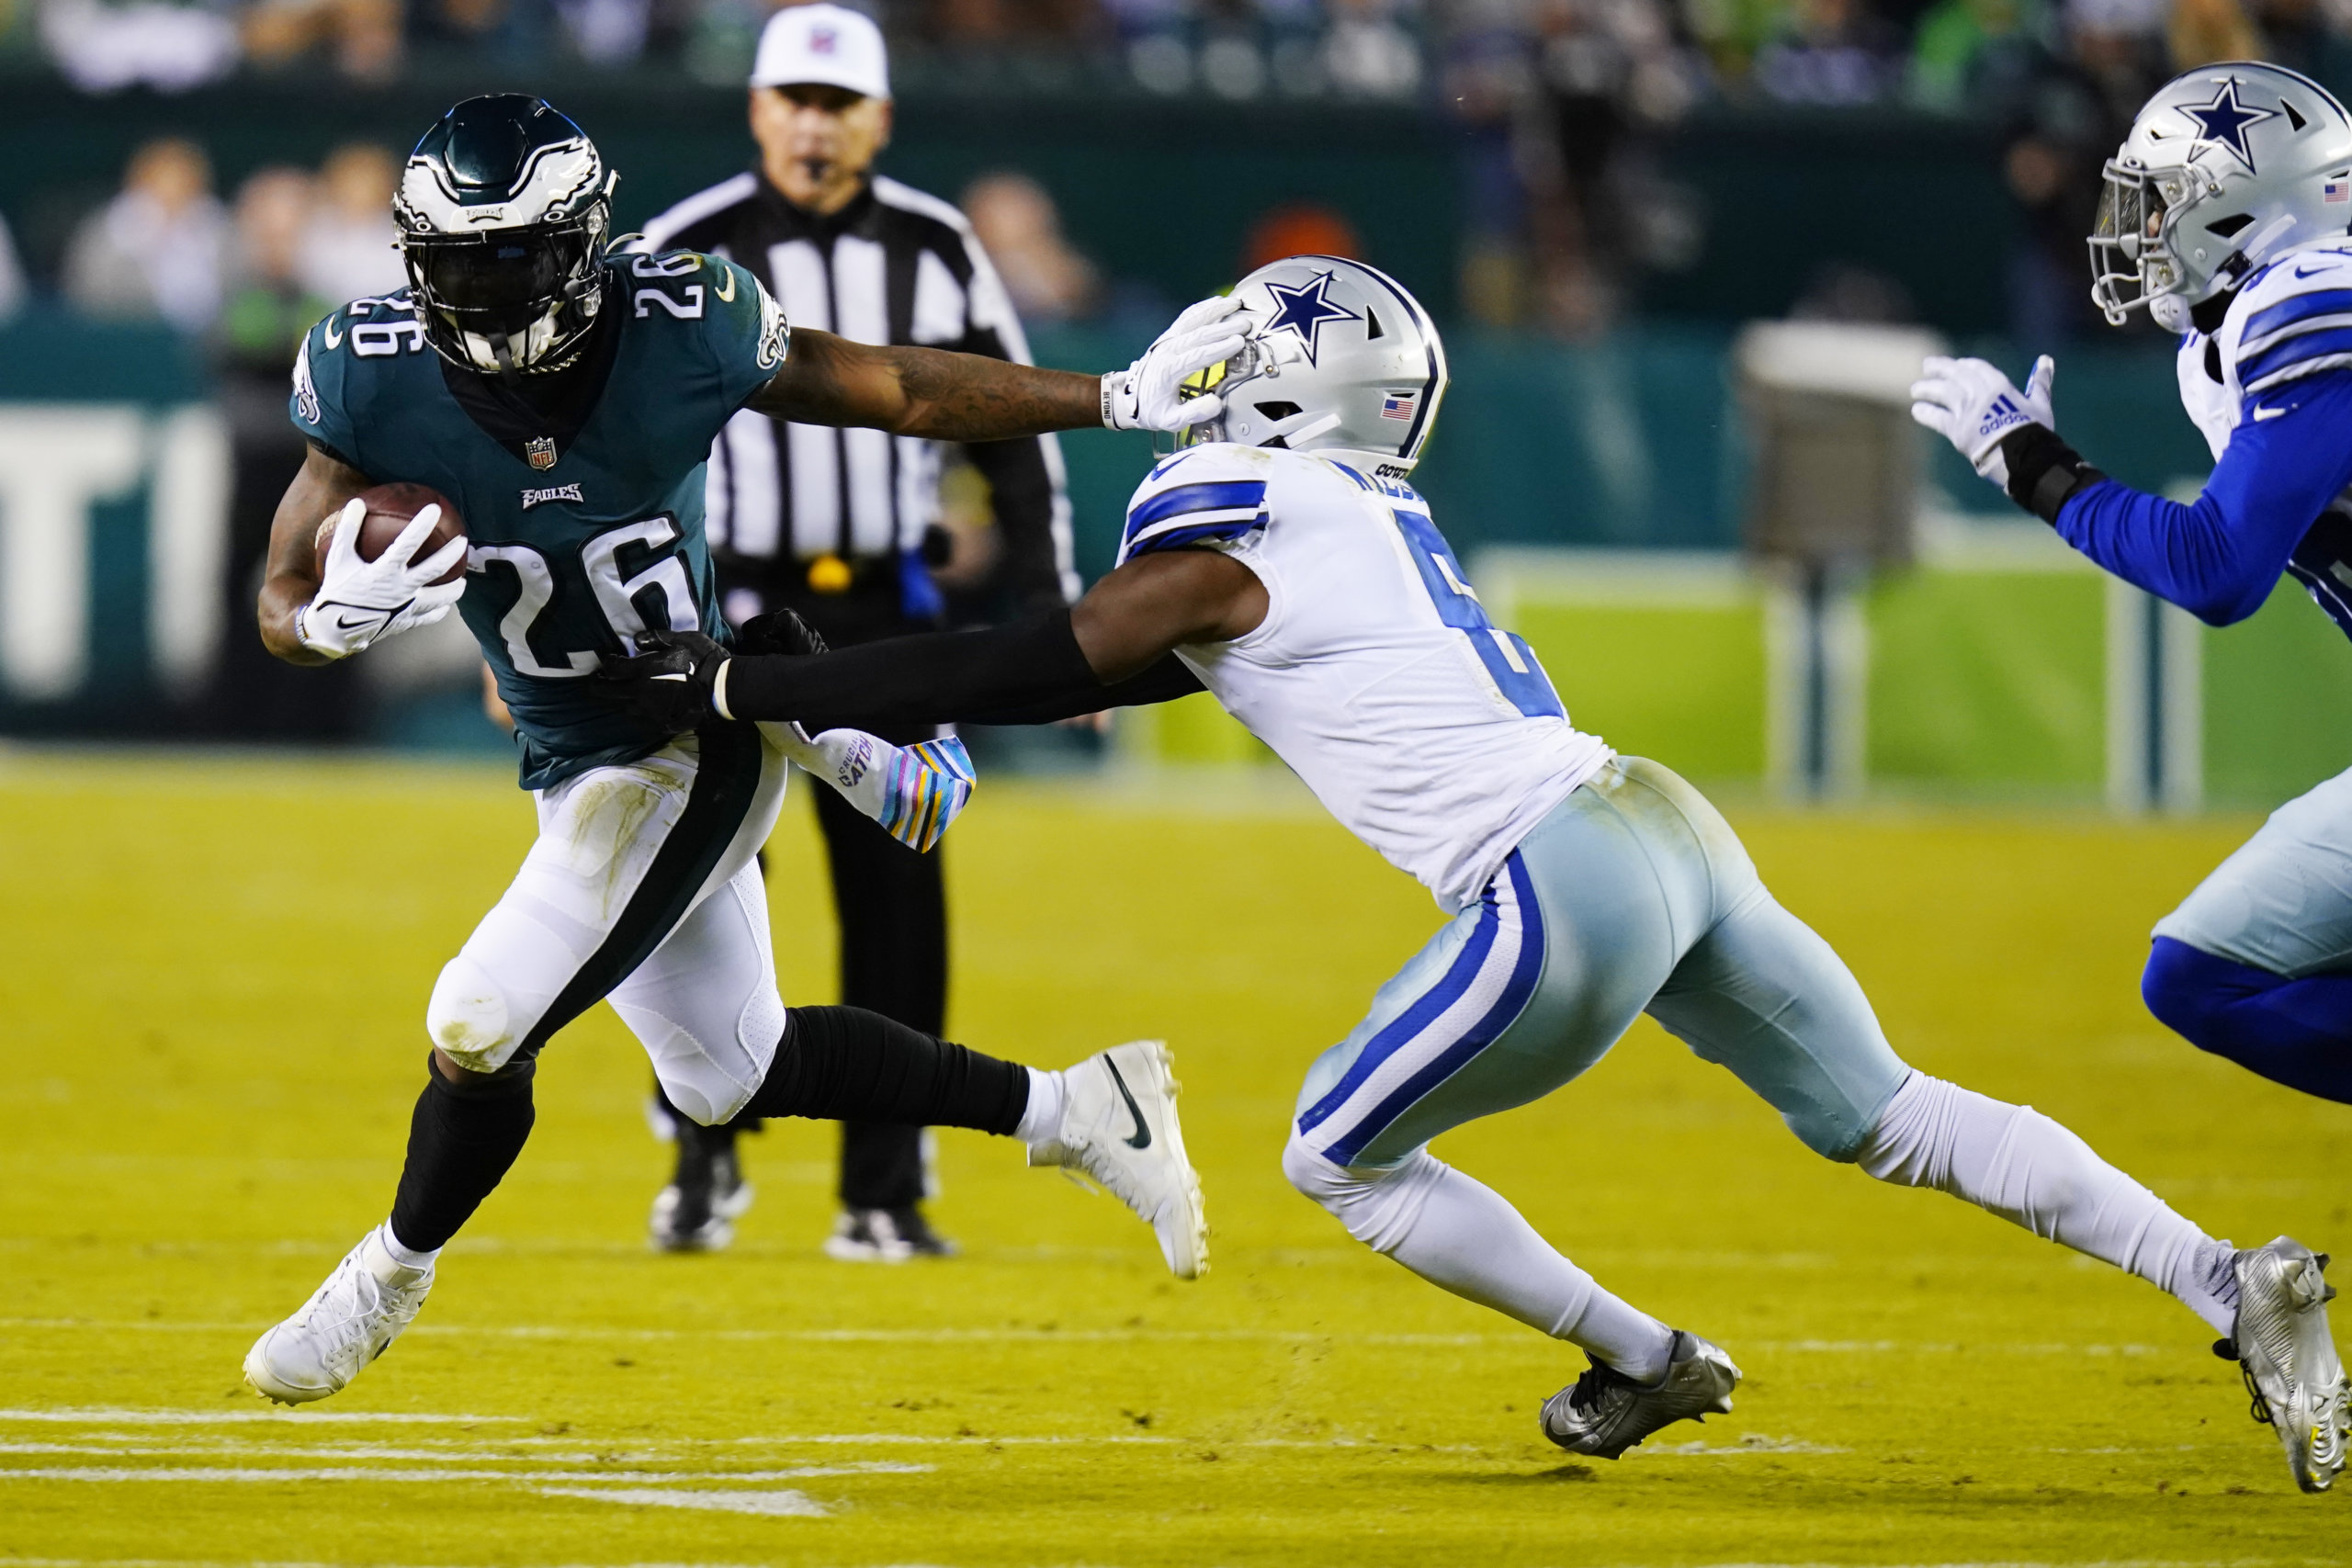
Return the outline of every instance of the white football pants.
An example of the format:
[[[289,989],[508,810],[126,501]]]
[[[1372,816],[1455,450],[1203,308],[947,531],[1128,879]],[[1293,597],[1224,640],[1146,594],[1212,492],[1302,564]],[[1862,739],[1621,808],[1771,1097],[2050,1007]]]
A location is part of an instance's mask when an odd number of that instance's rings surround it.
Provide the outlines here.
[[[485,1073],[535,1055],[555,1032],[605,998],[645,1046],[665,1093],[681,1112],[707,1125],[730,1119],[759,1088],[783,1032],[786,1012],[776,984],[758,851],[775,825],[789,770],[784,736],[767,727],[714,725],[634,763],[595,768],[535,795],[541,831],[513,883],[440,975],[427,1010],[431,1043],[463,1067]]]

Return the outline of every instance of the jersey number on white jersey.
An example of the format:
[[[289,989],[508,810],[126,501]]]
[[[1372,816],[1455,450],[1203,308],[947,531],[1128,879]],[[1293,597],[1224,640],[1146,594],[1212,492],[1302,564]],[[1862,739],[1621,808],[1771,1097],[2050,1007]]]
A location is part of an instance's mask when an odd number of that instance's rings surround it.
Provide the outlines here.
[[[1494,625],[1474,590],[1464,579],[1448,544],[1426,514],[1392,508],[1392,515],[1443,624],[1464,632],[1500,693],[1525,716],[1566,717],[1565,706],[1529,646],[1521,637]]]

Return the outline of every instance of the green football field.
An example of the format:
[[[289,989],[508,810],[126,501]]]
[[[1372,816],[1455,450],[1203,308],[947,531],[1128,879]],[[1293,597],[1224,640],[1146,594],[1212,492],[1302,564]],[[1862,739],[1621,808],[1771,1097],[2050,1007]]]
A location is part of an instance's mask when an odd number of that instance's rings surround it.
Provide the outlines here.
[[[958,1261],[889,1269],[829,1263],[831,1129],[779,1126],[746,1145],[760,1200],[724,1256],[652,1256],[641,1227],[667,1154],[644,1130],[642,1057],[603,1010],[557,1039],[538,1081],[539,1128],[515,1172],[449,1251],[418,1325],[340,1398],[274,1414],[238,1385],[242,1352],[385,1213],[424,1056],[420,1017],[433,977],[525,849],[531,814],[499,771],[381,763],[29,752],[0,754],[0,1563],[1030,1564],[2335,1563],[2346,1560],[2352,1497],[2301,1497],[2200,1323],[2158,1292],[1935,1194],[1891,1190],[1808,1155],[1762,1106],[1646,1023],[1567,1091],[1439,1145],[1621,1293],[1726,1346],[1747,1372],[1733,1416],[1672,1429],[1619,1462],[1568,1462],[1537,1437],[1535,1407],[1582,1366],[1578,1353],[1432,1290],[1359,1247],[1283,1182],[1276,1162],[1296,1079],[1438,919],[1423,893],[1290,795],[1175,780],[1147,788],[988,783],[946,846],[957,921],[953,1033],[985,1049],[1051,1065],[1142,1033],[1172,1042],[1213,1224],[1213,1274],[1180,1285],[1126,1213],[976,1134],[942,1134],[936,1220],[967,1248]],[[2352,1247],[2352,1113],[2272,1089],[2166,1036],[2135,996],[2147,926],[2253,825],[2243,818],[2162,827],[2016,813],[1811,815],[1734,809],[1775,890],[1847,954],[1913,1062],[2054,1114],[2218,1234]],[[787,998],[831,998],[830,915],[805,803],[790,801],[773,852],[775,930]]]

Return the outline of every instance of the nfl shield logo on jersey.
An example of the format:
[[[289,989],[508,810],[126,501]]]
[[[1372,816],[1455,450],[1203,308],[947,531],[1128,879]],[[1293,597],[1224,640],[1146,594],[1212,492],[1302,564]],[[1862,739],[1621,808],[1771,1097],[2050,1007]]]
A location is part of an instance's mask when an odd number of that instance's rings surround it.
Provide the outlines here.
[[[558,460],[556,444],[552,436],[531,437],[526,444],[526,454],[530,466],[536,470],[545,470],[552,468]]]

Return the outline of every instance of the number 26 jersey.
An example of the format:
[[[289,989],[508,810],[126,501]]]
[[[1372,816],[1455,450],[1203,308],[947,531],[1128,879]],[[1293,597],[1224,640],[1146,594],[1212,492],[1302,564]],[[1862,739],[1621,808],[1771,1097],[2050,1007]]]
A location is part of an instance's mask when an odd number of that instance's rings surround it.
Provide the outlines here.
[[[607,260],[599,326],[563,377],[561,406],[546,412],[487,378],[449,365],[429,346],[409,293],[351,302],[311,328],[296,365],[289,412],[305,437],[375,481],[427,484],[457,504],[470,541],[460,615],[482,649],[515,722],[524,788],[541,789],[594,766],[634,761],[668,742],[596,698],[588,684],[604,655],[624,655],[648,628],[698,629],[725,641],[704,534],[704,466],[718,430],[783,366],[790,335],[781,310],[751,274],[720,258],[685,252]]]
[[[1248,566],[1265,586],[1270,605],[1260,626],[1233,641],[1180,646],[1175,651],[1223,705],[1283,759],[1337,818],[1393,864],[1415,876],[1450,910],[1474,903],[1525,834],[1612,754],[1599,739],[1576,730],[1544,670],[1523,639],[1493,625],[1431,520],[1428,503],[1408,486],[1333,457],[1220,444],[1188,449],[1159,464],[1131,501],[1119,559],[1184,547],[1219,549]]]

